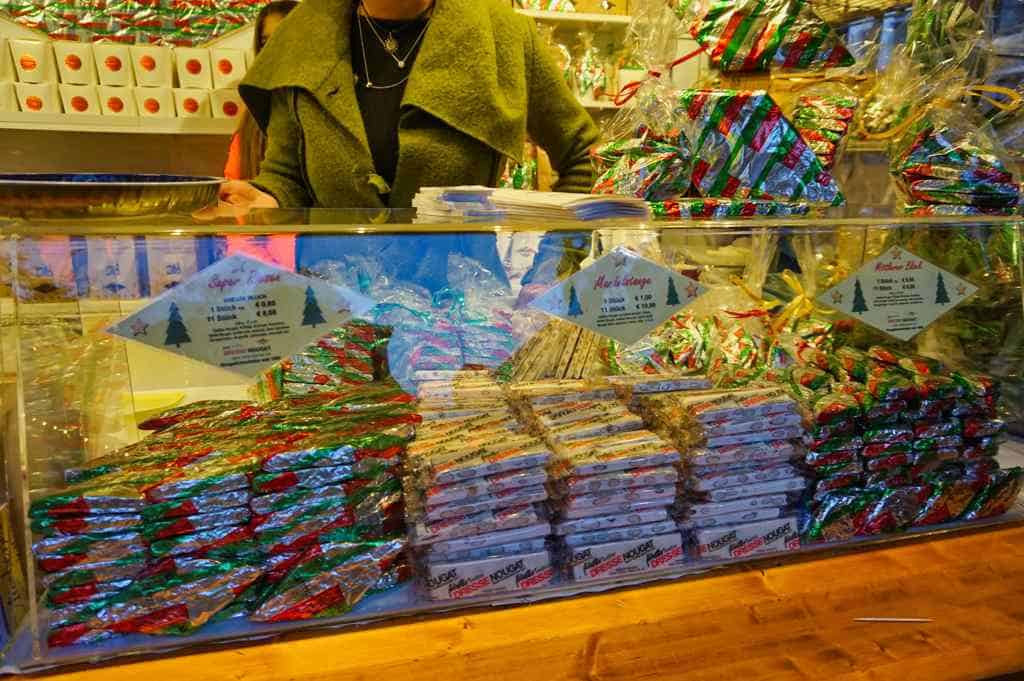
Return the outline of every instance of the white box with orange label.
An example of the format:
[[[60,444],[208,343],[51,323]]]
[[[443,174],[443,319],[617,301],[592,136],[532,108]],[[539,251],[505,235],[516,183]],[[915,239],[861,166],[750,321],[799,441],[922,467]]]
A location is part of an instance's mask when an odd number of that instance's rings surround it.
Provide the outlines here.
[[[128,47],[122,44],[106,42],[93,43],[94,57],[98,73],[100,84],[107,86],[134,86],[134,75],[131,64],[131,55]]]
[[[97,81],[94,56],[91,43],[87,43],[68,41],[56,41],[54,47],[57,67],[62,83],[78,85],[95,85]]]
[[[243,50],[226,48],[215,48],[211,50],[213,84],[215,89],[223,89],[236,87],[245,74],[245,54]]]
[[[68,114],[76,114],[101,115],[99,100],[96,86],[90,85],[61,84],[59,88],[64,111]]]
[[[12,56],[19,81],[26,83],[57,83],[57,76],[52,45],[47,41],[12,39],[10,43]]]
[[[137,85],[149,87],[173,87],[173,54],[170,47],[158,45],[135,45],[130,48],[133,68]]]
[[[212,89],[213,85],[210,52],[207,48],[175,48],[175,55],[176,69],[180,86],[185,89]]]
[[[7,38],[0,36],[0,83],[15,81],[15,73],[11,57],[11,49]]]
[[[133,117],[138,115],[135,99],[135,87],[101,86],[98,88],[101,110],[103,115],[114,116],[123,116]]]
[[[181,118],[210,118],[211,114],[210,95],[209,91],[201,89],[176,89],[174,93],[177,116]]]
[[[175,110],[173,92],[171,88],[137,87],[134,92],[139,115],[145,117],[167,118],[175,116]]]
[[[7,113],[19,111],[18,100],[15,90],[15,84],[11,82],[0,82],[0,112]]]
[[[16,86],[18,100],[21,111],[33,113],[62,113],[57,83],[52,83],[35,84],[18,82]]]
[[[211,105],[212,113],[214,118],[225,118],[229,119],[238,118],[245,111],[245,106],[236,89],[219,89],[211,92]]]

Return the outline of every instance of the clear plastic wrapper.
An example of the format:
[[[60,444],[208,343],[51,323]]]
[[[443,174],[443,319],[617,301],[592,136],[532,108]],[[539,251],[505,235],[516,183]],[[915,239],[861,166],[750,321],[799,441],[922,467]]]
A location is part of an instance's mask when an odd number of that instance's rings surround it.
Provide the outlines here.
[[[750,496],[727,501],[688,503],[684,504],[681,509],[683,513],[690,517],[697,518],[709,517],[742,512],[753,509],[773,508],[784,507],[790,504],[791,500],[786,493],[776,493],[759,496]]]
[[[462,562],[429,564],[427,568],[426,587],[430,600],[453,600],[488,595],[513,593],[547,585],[555,579],[556,571],[550,555],[546,550],[535,553]]]
[[[667,507],[675,498],[675,486],[647,487],[622,489],[602,493],[571,495],[561,500],[559,511],[560,517],[567,519],[579,518],[594,515],[609,515],[633,508],[640,504],[656,504],[660,502]]]
[[[501,530],[454,539],[438,541],[429,545],[428,552],[443,554],[456,553],[469,550],[496,546],[545,537],[552,533],[550,523],[543,522],[507,530]]]
[[[735,473],[716,473],[704,475],[696,475],[687,479],[685,483],[688,488],[698,492],[702,492],[720,488],[739,486],[756,483],[799,477],[799,472],[792,465],[787,465],[759,468],[753,470]]]
[[[702,497],[711,502],[724,502],[751,497],[760,497],[782,493],[793,493],[802,492],[807,486],[807,481],[801,477],[790,477],[792,478],[774,480],[738,486],[713,489],[701,492]]]
[[[615,542],[628,541],[672,533],[676,530],[675,521],[671,520],[586,532],[581,532],[565,535],[562,540],[566,547],[573,548]]]
[[[539,511],[533,504],[494,511],[486,511],[473,515],[432,522],[420,522],[412,524],[410,531],[413,543],[418,546],[436,542],[519,528],[539,523],[544,519]]]
[[[429,522],[478,514],[485,511],[490,511],[542,502],[548,498],[548,490],[543,486],[536,486],[510,490],[486,497],[475,497],[461,500],[454,503],[427,507],[423,512],[425,519]]]
[[[719,527],[701,528],[694,531],[694,542],[696,546],[696,554],[699,559],[729,559],[771,552],[791,551],[800,548],[797,518],[793,516],[786,516],[781,518],[737,525]]]
[[[473,561],[532,553],[545,550],[547,545],[547,539],[542,537],[504,544],[446,552],[436,551],[437,545],[432,545],[424,558],[430,563],[443,563]]]
[[[665,521],[669,518],[668,511],[662,507],[639,509],[617,514],[602,516],[592,516],[576,519],[568,519],[557,522],[553,527],[553,534],[561,536],[576,533],[598,531]]]
[[[560,479],[557,483],[557,487],[562,493],[571,494],[591,494],[638,487],[655,487],[675,484],[679,476],[677,469],[670,466],[636,468],[623,471],[602,474],[581,476],[570,476]]]
[[[552,467],[552,475],[558,478],[599,474],[672,464],[680,460],[680,456],[676,448],[649,431],[638,430],[616,436],[591,440],[579,440],[557,446]]]
[[[748,71],[762,71],[772,69],[819,69],[851,66],[856,62],[837,32],[816,14],[808,0],[783,0],[726,2],[719,0],[701,0],[691,3],[684,0],[672,0],[680,18],[691,20],[690,33],[706,50],[713,65],[723,72]]]
[[[779,518],[783,512],[782,508],[768,507],[770,508],[759,508],[707,516],[701,516],[685,517],[678,522],[679,529],[686,531],[696,529],[742,524]]]
[[[544,484],[548,478],[546,470],[542,468],[525,468],[478,478],[471,478],[448,485],[435,485],[425,489],[424,496],[427,505],[441,505],[475,497],[498,494],[521,488]]]
[[[656,570],[681,566],[685,559],[681,536],[677,532],[646,538],[633,539],[573,548],[569,553],[566,563],[572,579],[577,582],[584,582],[596,579],[637,575]]]
[[[700,448],[686,453],[684,459],[687,464],[696,467],[738,464],[749,462],[762,462],[766,463],[791,460],[799,454],[798,446],[789,441],[769,441],[715,448]]]

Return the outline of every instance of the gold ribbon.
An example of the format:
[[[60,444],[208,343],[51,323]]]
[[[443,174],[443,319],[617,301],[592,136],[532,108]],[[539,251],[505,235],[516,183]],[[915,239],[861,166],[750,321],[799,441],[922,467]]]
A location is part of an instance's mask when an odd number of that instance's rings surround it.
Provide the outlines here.
[[[942,96],[934,99],[924,106],[919,108],[913,115],[909,116],[900,124],[884,132],[874,133],[867,131],[864,126],[864,116],[858,116],[857,121],[857,132],[860,137],[871,140],[888,140],[901,135],[935,108],[950,107],[954,101],[964,95],[975,95],[1001,111],[1013,111],[1021,107],[1024,100],[1020,93],[1010,88],[994,85],[983,84],[966,87],[962,90],[956,90],[956,96]],[[1007,98],[1010,102],[1004,102],[989,96],[989,94],[1001,95]],[[877,90],[877,85],[866,95],[865,100],[870,100]]]
[[[788,302],[775,299],[766,299],[756,293],[743,281],[738,277],[734,275],[730,278],[730,282],[739,288],[755,302],[755,310],[747,313],[729,313],[735,317],[740,318],[757,316],[764,317],[775,317],[768,324],[772,334],[777,335],[791,327],[801,320],[807,318],[817,310],[817,306],[812,298],[808,296],[798,276],[793,272],[787,269],[781,273],[782,279],[796,295]],[[820,310],[824,314],[832,314],[831,310]],[[773,313],[780,306],[782,311]]]

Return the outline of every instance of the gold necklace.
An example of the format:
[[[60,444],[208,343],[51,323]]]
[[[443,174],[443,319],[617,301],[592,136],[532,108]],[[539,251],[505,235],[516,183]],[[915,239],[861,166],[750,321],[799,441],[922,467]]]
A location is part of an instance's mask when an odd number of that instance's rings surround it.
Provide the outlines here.
[[[419,34],[407,52],[405,56],[400,58],[397,54],[399,44],[392,31],[388,31],[386,38],[381,35],[372,17],[361,1],[358,15],[366,18],[371,30],[384,49],[395,62],[399,69],[404,69],[410,57],[423,38],[429,25],[431,16],[427,16],[427,19]],[[420,16],[429,15],[432,6],[425,10]],[[360,33],[362,28],[360,23]]]
[[[369,63],[367,58],[363,28],[361,21],[357,21],[360,41],[360,45],[363,59],[363,64],[365,79],[365,89],[384,90],[396,88],[402,85],[409,80],[411,73],[405,75],[405,77],[395,83],[387,85],[377,85],[372,81],[369,71]]]

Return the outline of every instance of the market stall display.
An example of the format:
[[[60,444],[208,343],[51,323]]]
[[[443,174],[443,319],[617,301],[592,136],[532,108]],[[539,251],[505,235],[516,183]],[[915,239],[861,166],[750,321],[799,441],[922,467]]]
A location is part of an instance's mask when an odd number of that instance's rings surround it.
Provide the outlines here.
[[[262,405],[239,402],[193,403],[141,425],[156,432],[140,443],[66,472],[70,486],[58,493],[40,497],[31,507],[32,531],[40,538],[33,546],[51,608],[48,641],[52,647],[98,641],[118,633],[188,633],[228,610],[231,617],[248,616],[257,621],[278,621],[340,613],[352,607],[367,591],[390,583],[389,572],[400,563],[403,546],[400,484],[397,477],[402,451],[418,418],[405,403],[393,400],[401,391],[386,386],[367,392],[287,399]],[[280,429],[283,424],[303,424],[299,429]]]

